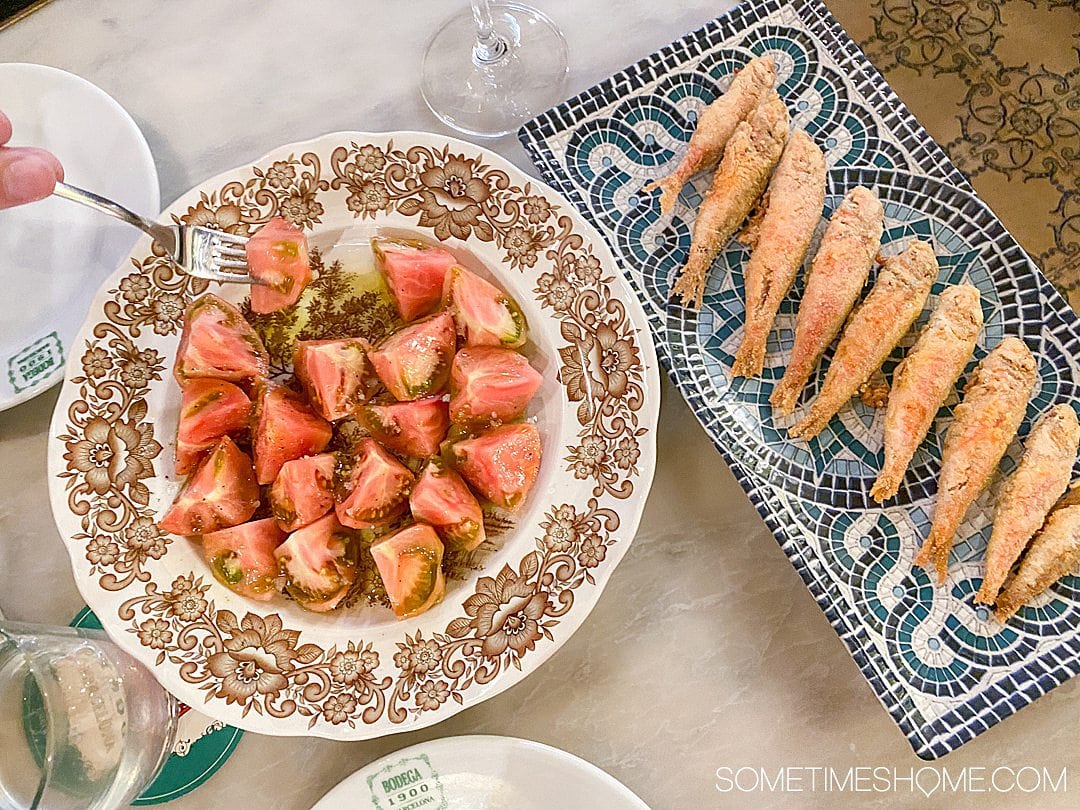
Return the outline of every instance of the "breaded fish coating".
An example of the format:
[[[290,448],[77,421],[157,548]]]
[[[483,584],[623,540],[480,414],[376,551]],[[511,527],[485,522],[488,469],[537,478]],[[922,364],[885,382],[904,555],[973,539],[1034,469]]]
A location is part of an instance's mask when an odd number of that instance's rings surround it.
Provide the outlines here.
[[[937,412],[947,398],[971,357],[983,324],[983,317],[978,289],[967,284],[950,286],[943,291],[927,325],[908,354],[895,370],[884,422],[884,465],[870,493],[878,504],[896,495],[908,466],[918,447],[926,436]]]
[[[755,229],[756,244],[744,270],[745,284],[745,329],[732,371],[733,376],[756,377],[762,373],[767,339],[781,302],[790,289],[802,264],[821,216],[826,188],[826,165],[823,153],[806,132],[799,130],[793,133],[784,150],[767,189],[768,204],[761,220]]]
[[[936,503],[930,532],[916,558],[916,564],[926,566],[933,562],[940,583],[944,583],[947,573],[948,557],[958,528],[970,506],[988,485],[1000,461],[1021,424],[1037,378],[1036,361],[1027,347],[1019,338],[1007,337],[980,362],[967,385],[962,402],[956,407],[953,420],[946,432]]]
[[[794,410],[799,396],[825,350],[839,333],[865,284],[879,249],[883,230],[883,207],[875,193],[859,185],[849,191],[830,219],[812,264],[797,315],[793,349],[783,377],[772,391],[769,401],[780,415],[790,415]]]
[[[992,533],[986,550],[984,579],[974,601],[978,603],[993,604],[1012,567],[1057,501],[1068,487],[1080,442],[1080,423],[1073,408],[1066,404],[1058,404],[1040,418],[1028,435],[1020,464],[1001,491],[996,504]]]
[[[720,160],[725,148],[739,123],[747,119],[758,106],[765,92],[772,88],[776,78],[775,62],[769,55],[754,58],[735,74],[727,91],[702,110],[685,154],[673,172],[666,177],[648,184],[642,189],[647,193],[659,188],[661,192],[660,202],[661,212],[666,215],[670,213],[684,184],[696,173],[714,168]]]
[[[929,243],[916,240],[911,242],[903,252],[886,260],[871,291],[850,316],[827,372],[823,385],[806,416],[788,432],[794,438],[810,439],[817,435],[840,409],[860,388],[883,363],[921,313],[939,271],[935,255]]]
[[[749,120],[739,124],[731,138],[713,180],[712,187],[700,207],[694,224],[692,241],[688,261],[674,284],[672,292],[681,298],[684,305],[700,309],[703,299],[707,275],[716,256],[736,231],[764,190],[770,175],[781,155],[788,132],[788,113],[775,91],[770,91]]]
[[[1055,510],[1024,556],[1017,574],[997,600],[995,615],[999,621],[1004,622],[1029,600],[1045,591],[1058,580],[1072,571],[1080,560],[1080,506],[1075,505]]]

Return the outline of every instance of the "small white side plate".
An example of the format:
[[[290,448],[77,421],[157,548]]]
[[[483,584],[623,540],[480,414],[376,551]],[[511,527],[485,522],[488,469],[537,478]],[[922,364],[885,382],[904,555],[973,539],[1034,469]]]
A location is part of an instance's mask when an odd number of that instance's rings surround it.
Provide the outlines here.
[[[648,806],[625,786],[599,768],[567,752],[532,741],[502,736],[462,736],[433,740],[392,753],[364,767],[339,784],[317,803],[313,810],[501,810],[595,810],[649,810]]]
[[[0,411],[40,394],[62,379],[65,357],[100,284],[128,254],[140,233],[131,227],[71,202],[52,198],[0,213]],[[12,145],[37,146],[50,150],[61,159],[68,182],[101,194],[151,217],[160,210],[158,178],[149,147],[135,122],[113,98],[90,82],[57,68],[23,63],[0,63],[0,105],[13,124]]]

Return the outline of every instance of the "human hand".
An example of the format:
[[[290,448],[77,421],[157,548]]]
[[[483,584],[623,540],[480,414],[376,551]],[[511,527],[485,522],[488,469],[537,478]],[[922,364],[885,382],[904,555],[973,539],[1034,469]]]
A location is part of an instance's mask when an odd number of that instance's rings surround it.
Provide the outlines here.
[[[64,179],[64,172],[59,160],[46,150],[29,147],[12,147],[6,146],[12,135],[12,126],[7,116],[0,112],[0,210],[42,199],[52,194],[56,182]]]

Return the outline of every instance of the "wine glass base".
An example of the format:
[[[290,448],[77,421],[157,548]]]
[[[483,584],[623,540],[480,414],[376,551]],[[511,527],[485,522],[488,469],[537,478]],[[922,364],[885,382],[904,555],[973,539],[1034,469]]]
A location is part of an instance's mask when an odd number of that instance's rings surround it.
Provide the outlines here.
[[[491,3],[494,34],[506,42],[508,49],[499,59],[485,63],[474,57],[477,29],[473,15],[468,9],[446,21],[431,39],[424,56],[421,72],[421,93],[431,111],[447,125],[461,132],[478,137],[499,137],[513,132],[525,122],[563,99],[568,68],[566,41],[558,28],[544,13],[517,3]]]

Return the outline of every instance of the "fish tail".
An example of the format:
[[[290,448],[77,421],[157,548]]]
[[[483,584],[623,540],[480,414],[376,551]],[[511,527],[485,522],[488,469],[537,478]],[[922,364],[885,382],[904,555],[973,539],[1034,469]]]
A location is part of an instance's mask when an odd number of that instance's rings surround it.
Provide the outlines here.
[[[800,388],[796,387],[790,374],[786,373],[774,387],[770,395],[769,402],[780,415],[787,416],[793,413]]]
[[[990,581],[989,575],[984,578],[974,599],[975,604],[991,605],[995,603],[999,587],[998,584]]]
[[[763,371],[765,348],[762,342],[754,334],[746,333],[736,355],[732,370],[732,376],[751,378],[760,376]]]
[[[673,209],[682,185],[682,181],[673,174],[665,178],[659,179],[650,183],[643,187],[643,193],[650,193],[658,189],[660,190],[660,209],[662,215],[668,215]]]
[[[699,147],[690,146],[687,152],[677,166],[668,176],[651,182],[643,188],[643,192],[661,191],[660,202],[660,207],[662,215],[669,215],[674,208],[681,190],[687,181],[701,168],[703,153]]]
[[[934,549],[936,542],[935,536],[932,532],[924,541],[914,560],[915,564],[922,567],[926,567],[933,557]]]
[[[681,271],[672,289],[672,295],[679,297],[684,305],[699,311],[702,306],[707,273],[711,263],[711,254],[704,250],[696,250],[692,249],[688,261]]]
[[[794,412],[800,395],[805,387],[813,371],[813,361],[809,361],[805,356],[792,356],[781,379],[774,387],[770,397],[770,403],[781,415],[788,416]]]
[[[788,431],[790,437],[808,440],[817,436],[825,426],[831,418],[831,413],[823,419],[821,412],[817,409],[812,407],[810,413]]]
[[[891,470],[886,467],[879,474],[871,489],[870,494],[875,501],[880,504],[896,495],[902,479],[895,471]]]
[[[922,546],[915,559],[916,564],[930,570],[932,562],[934,572],[936,571],[939,586],[944,584],[947,576],[948,566],[948,559],[952,544],[951,538],[945,537],[945,533],[932,527],[931,532]]]
[[[983,579],[974,601],[979,604],[994,604],[1008,574],[1011,563],[1001,564],[1006,561],[1001,554],[1001,545],[992,542],[998,538],[994,537],[988,547],[985,558],[985,567]]]

